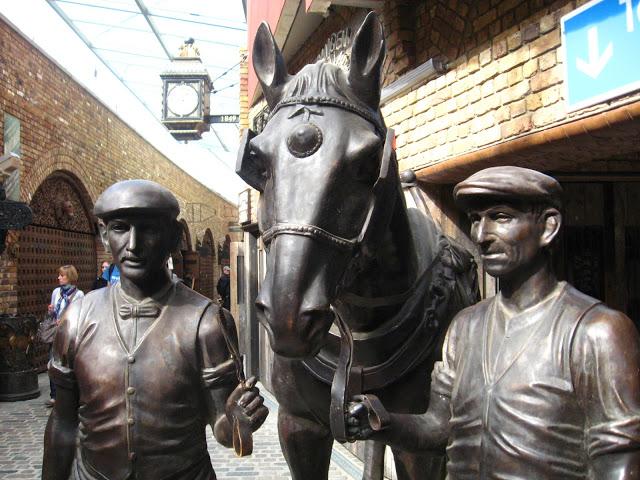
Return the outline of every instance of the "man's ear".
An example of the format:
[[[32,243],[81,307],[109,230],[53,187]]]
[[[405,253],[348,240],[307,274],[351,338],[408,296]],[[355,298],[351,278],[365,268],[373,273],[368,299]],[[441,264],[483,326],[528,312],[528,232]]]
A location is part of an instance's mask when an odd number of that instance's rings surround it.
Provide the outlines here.
[[[107,253],[112,253],[108,242],[107,230],[107,226],[102,219],[98,219],[98,228],[101,240],[105,249]]]
[[[540,247],[547,247],[553,243],[559,232],[562,224],[562,214],[557,208],[549,207],[542,212],[541,217],[544,223],[544,229],[540,241]]]

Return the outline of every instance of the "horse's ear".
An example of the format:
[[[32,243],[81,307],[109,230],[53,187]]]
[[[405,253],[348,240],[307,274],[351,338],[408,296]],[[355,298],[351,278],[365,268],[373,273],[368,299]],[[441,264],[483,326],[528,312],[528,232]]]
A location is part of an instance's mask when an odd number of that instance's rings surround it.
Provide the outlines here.
[[[379,106],[381,76],[386,50],[383,28],[375,12],[370,12],[366,17],[362,25],[355,36],[352,45],[349,75],[349,82],[356,94],[372,108],[377,110]]]
[[[281,98],[283,88],[289,78],[286,68],[285,62],[281,52],[277,45],[269,27],[267,23],[263,21],[258,28],[254,42],[252,56],[254,69],[260,82],[266,101],[272,110]]]

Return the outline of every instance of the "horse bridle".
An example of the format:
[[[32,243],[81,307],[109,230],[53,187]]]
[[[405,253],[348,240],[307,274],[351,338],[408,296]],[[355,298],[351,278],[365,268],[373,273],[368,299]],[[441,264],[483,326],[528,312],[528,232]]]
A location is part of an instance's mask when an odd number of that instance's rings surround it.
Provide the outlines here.
[[[364,108],[344,100],[321,96],[287,98],[276,105],[270,114],[269,121],[282,108],[286,106],[305,105],[322,105],[342,109],[358,115],[373,124],[377,132],[385,141],[378,177],[372,188],[372,197],[366,218],[363,224],[359,235],[353,238],[346,238],[330,232],[316,225],[286,222],[277,222],[262,233],[262,239],[266,246],[276,237],[283,234],[304,236],[329,245],[340,250],[351,252],[370,248],[372,241],[376,239],[378,232],[387,226],[393,209],[388,205],[396,200],[396,188],[397,167],[393,153],[393,143],[394,133],[392,129],[386,129],[379,118]],[[384,208],[379,207],[384,203]]]
[[[375,115],[369,110],[345,100],[319,96],[287,98],[276,105],[270,114],[268,121],[283,107],[301,105],[317,106],[322,105],[342,109],[358,115],[373,124],[380,137],[385,139],[378,177],[372,188],[372,197],[365,220],[357,237],[349,238],[339,236],[316,225],[286,222],[277,222],[262,233],[263,242],[267,247],[278,235],[291,235],[304,236],[338,249],[352,254],[343,276],[342,284],[355,269],[356,260],[370,256],[390,221],[398,195],[397,179],[398,175],[394,151],[394,133],[392,129],[386,129],[379,115]],[[348,403],[353,396],[362,392],[350,389],[350,375],[353,352],[353,337],[348,326],[338,313],[335,311],[335,321],[341,333],[341,345],[339,359],[331,389],[330,426],[334,437],[339,441],[347,441],[345,418]],[[263,190],[263,178],[257,168],[248,161],[250,155],[249,142],[255,134],[249,130],[243,139],[237,171],[244,180],[259,191]],[[368,410],[371,424],[377,430],[385,428],[388,422],[388,417],[382,405],[373,394],[361,397]]]

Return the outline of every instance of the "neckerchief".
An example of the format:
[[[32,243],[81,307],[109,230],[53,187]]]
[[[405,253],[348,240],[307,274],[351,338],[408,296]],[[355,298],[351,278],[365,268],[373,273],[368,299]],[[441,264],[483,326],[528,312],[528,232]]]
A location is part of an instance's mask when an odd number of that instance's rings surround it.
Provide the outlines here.
[[[77,287],[72,285],[62,285],[60,288],[60,297],[56,303],[55,310],[55,315],[56,319],[60,318],[61,313],[66,307],[69,303],[70,297],[77,291]],[[62,304],[63,300],[65,303],[65,307],[62,309]]]

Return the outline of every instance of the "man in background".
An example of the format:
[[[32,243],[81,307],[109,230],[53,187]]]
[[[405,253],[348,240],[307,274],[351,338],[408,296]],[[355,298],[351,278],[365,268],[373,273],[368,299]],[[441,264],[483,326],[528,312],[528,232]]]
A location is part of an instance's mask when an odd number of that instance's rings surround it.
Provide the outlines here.
[[[225,265],[223,268],[223,272],[217,284],[217,291],[221,298],[222,302],[222,307],[228,310],[230,309],[230,267]]]

